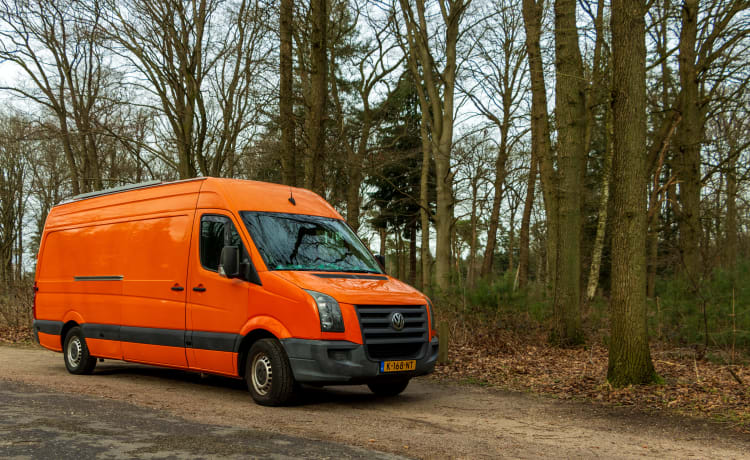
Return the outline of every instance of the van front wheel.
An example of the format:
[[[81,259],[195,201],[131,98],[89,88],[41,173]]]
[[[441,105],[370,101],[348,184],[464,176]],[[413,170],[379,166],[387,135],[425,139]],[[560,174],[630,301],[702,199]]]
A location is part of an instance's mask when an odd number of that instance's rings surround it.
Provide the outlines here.
[[[259,340],[253,344],[247,356],[245,376],[249,390],[256,403],[266,406],[274,406],[286,404],[293,400],[296,390],[296,386],[288,358],[282,346],[277,340],[268,338]]]
[[[89,374],[94,370],[97,362],[96,358],[90,355],[85,339],[82,332],[81,328],[76,326],[71,329],[66,336],[64,344],[63,354],[66,367],[69,372],[76,375]]]

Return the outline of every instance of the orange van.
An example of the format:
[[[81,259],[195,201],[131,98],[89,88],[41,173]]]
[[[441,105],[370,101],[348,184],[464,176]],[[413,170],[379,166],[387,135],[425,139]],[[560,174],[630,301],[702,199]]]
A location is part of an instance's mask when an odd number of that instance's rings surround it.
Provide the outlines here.
[[[300,385],[367,384],[375,394],[396,395],[403,391],[412,377],[429,373],[434,369],[438,348],[430,299],[413,288],[385,274],[377,260],[335,210],[322,197],[303,189],[254,181],[200,178],[168,183],[144,183],[80,195],[53,208],[47,218],[39,251],[35,282],[34,330],[42,347],[62,352],[66,368],[73,374],[90,374],[99,359],[107,358],[244,378],[256,403],[272,406],[289,402]]]

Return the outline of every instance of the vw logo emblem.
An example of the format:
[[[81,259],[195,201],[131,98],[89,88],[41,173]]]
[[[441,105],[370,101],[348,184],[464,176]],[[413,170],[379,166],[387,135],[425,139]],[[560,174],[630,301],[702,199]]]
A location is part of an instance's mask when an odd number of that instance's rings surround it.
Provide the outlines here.
[[[399,331],[403,329],[405,325],[405,319],[402,313],[398,312],[396,312],[392,314],[391,318],[391,322],[392,326],[395,330]]]

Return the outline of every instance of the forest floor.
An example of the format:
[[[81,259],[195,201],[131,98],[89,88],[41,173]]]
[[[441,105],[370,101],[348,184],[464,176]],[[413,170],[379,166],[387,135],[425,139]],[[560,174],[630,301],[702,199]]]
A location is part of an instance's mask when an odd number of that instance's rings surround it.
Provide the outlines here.
[[[556,399],[589,402],[599,406],[627,407],[647,413],[664,413],[717,420],[739,432],[750,435],[750,366],[745,355],[735,365],[721,364],[731,361],[729,353],[719,350],[708,353],[691,348],[680,348],[660,343],[652,344],[651,352],[656,371],[663,381],[659,384],[614,388],[607,382],[608,350],[596,340],[584,347],[562,348],[547,345],[543,331],[530,332],[523,335],[499,329],[492,331],[479,327],[473,329],[471,334],[455,334],[451,343],[448,363],[437,365],[435,373],[426,379],[454,384],[473,385],[546,396]],[[14,330],[0,327],[0,343],[31,343],[33,339],[30,330]]]
[[[605,406],[627,406],[647,412],[664,412],[718,420],[745,434],[750,434],[750,367],[745,356],[737,360],[740,364],[728,365],[720,362],[731,362],[730,353],[720,350],[705,352],[692,348],[679,348],[665,344],[651,344],[651,356],[662,383],[614,388],[607,382],[608,347],[596,342],[577,348],[561,348],[548,345],[542,331],[524,335],[500,330],[477,333],[476,328],[473,334],[459,334],[451,345],[448,363],[438,365],[431,379],[495,387],[501,389],[550,396],[557,399],[586,401]]]

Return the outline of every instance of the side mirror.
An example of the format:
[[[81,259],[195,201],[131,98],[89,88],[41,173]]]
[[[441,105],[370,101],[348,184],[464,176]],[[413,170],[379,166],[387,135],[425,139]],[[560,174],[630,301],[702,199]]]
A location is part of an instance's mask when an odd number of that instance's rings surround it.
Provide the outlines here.
[[[379,264],[385,273],[386,269],[386,259],[384,255],[382,254],[378,254],[374,256],[376,260]]]
[[[218,270],[220,275],[231,279],[240,277],[239,256],[239,248],[236,246],[224,246],[221,252]]]

